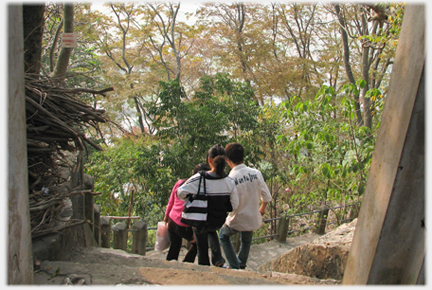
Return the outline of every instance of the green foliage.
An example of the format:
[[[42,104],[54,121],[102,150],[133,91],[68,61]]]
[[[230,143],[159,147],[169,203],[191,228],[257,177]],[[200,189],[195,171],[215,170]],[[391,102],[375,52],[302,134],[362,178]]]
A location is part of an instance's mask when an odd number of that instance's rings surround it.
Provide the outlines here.
[[[129,123],[131,131],[142,123],[135,122],[140,116],[148,127],[140,130],[145,136],[123,138],[116,140],[96,140],[97,144],[108,143],[103,152],[92,152],[86,172],[96,178],[96,191],[103,193],[95,201],[102,204],[102,215],[126,215],[134,191],[133,215],[140,215],[151,227],[161,220],[173,185],[180,178],[188,178],[197,163],[204,162],[209,146],[237,141],[245,146],[246,154],[245,163],[261,170],[273,196],[269,214],[275,218],[288,208],[293,212],[315,209],[322,203],[332,204],[350,202],[360,199],[363,193],[374,147],[374,134],[379,126],[384,100],[382,92],[376,88],[361,95],[368,82],[361,80],[338,89],[329,86],[317,87],[322,83],[345,83],[344,77],[339,72],[342,68],[339,23],[328,12],[326,5],[245,5],[245,20],[242,32],[229,26],[234,18],[230,17],[238,5],[204,4],[200,13],[210,25],[189,27],[181,22],[166,22],[177,36],[174,40],[181,66],[176,66],[173,48],[164,44],[167,36],[147,5],[124,4],[106,4],[108,13],[90,9],[91,5],[82,3],[75,6],[76,31],[79,35],[80,44],[71,57],[66,87],[85,87],[94,90],[112,86],[116,90],[105,97],[84,94],[88,102],[106,111],[112,120],[122,124]],[[387,32],[381,31],[361,36],[350,44],[352,68],[357,79],[364,68],[361,64],[360,41],[382,50],[376,55],[381,64],[391,64],[399,36],[405,4],[379,4],[391,9],[386,22],[392,26]],[[61,4],[48,4],[41,62],[46,73],[50,73],[59,51],[55,34],[61,23]],[[358,127],[354,97],[372,102],[375,128]],[[297,40],[304,36],[316,42],[313,46],[321,48],[311,53],[304,47],[306,54],[295,55]],[[372,69],[368,73],[383,80],[380,87],[384,91],[388,81],[388,70]],[[291,29],[290,25],[305,18],[313,20],[314,25],[297,31]],[[224,71],[232,74],[202,75],[202,71]],[[178,68],[182,80],[169,80]],[[111,130],[101,132],[100,137],[117,134]],[[347,15],[347,20],[357,20],[357,14]],[[267,100],[285,100],[277,105]],[[357,13],[361,7],[355,3],[353,11]],[[117,23],[115,16],[114,10],[120,16]],[[169,12],[168,5],[160,11]],[[314,39],[313,33],[324,37]],[[248,82],[233,81],[246,78]],[[134,24],[123,30],[129,22]]]
[[[355,104],[351,96],[359,91],[362,84],[345,86],[338,93],[331,87],[323,86],[313,101],[300,101],[294,97],[280,104],[268,103],[262,108],[255,105],[252,92],[247,84],[231,82],[226,74],[202,78],[200,89],[191,100],[186,99],[178,82],[161,83],[158,105],[152,108],[153,113],[161,117],[156,122],[159,136],[123,138],[116,141],[102,152],[96,152],[91,156],[87,173],[96,178],[96,190],[103,193],[96,201],[102,205],[103,214],[126,216],[129,207],[132,189],[134,193],[133,215],[140,215],[151,227],[163,219],[164,211],[173,186],[178,179],[190,177],[194,165],[205,161],[206,152],[210,146],[218,143],[225,145],[229,142],[240,141],[246,148],[246,163],[261,170],[272,193],[273,201],[269,207],[270,218],[276,217],[288,209],[289,214],[317,209],[323,203],[334,206],[360,200],[364,190],[375,142],[370,128],[356,126]],[[381,92],[372,89],[367,95],[382,101]],[[263,229],[272,231],[276,229]]]
[[[157,134],[166,145],[164,149],[164,165],[172,167],[174,176],[188,176],[195,165],[202,162],[206,162],[205,158],[207,150],[214,144],[220,144],[225,145],[241,135],[253,131],[258,125],[256,118],[259,107],[254,104],[253,91],[248,84],[231,81],[227,74],[218,74],[214,76],[205,76],[200,79],[200,88],[195,93],[191,100],[187,100],[183,89],[177,80],[159,83],[161,87],[157,104],[149,106],[149,113],[159,116],[152,125],[157,129]]]
[[[339,92],[328,86],[323,86],[318,93],[314,101],[297,102],[296,98],[280,103],[281,116],[289,129],[286,134],[281,134],[277,137],[280,145],[284,145],[291,161],[288,168],[289,172],[290,185],[293,193],[288,202],[292,211],[298,212],[307,209],[314,209],[324,203],[331,205],[349,203],[359,200],[364,191],[368,169],[370,165],[375,142],[375,138],[370,138],[372,132],[368,127],[356,127],[355,104],[350,95],[358,93],[364,83],[358,81],[358,86],[348,85]],[[366,94],[370,97],[382,96],[378,90],[373,89]]]
[[[87,168],[87,174],[94,176],[96,180],[95,185],[95,190],[103,193],[96,199],[96,203],[101,204],[102,208],[102,215],[110,215],[127,216],[133,190],[134,194],[134,198],[132,215],[136,215],[140,216],[147,222],[154,225],[163,215],[165,206],[167,202],[173,186],[176,180],[171,174],[171,169],[164,166],[161,162],[162,154],[161,147],[152,144],[156,142],[143,138],[130,139],[124,138],[119,140],[101,152],[95,152],[90,158]]]
[[[253,102],[253,92],[247,84],[232,82],[227,75],[218,75],[214,77],[202,77],[200,89],[192,100],[186,100],[184,91],[177,80],[160,83],[160,91],[157,104],[148,108],[150,113],[158,116],[153,125],[157,128],[157,136],[126,138],[119,139],[109,146],[102,152],[96,152],[90,156],[87,173],[95,177],[96,181],[96,190],[103,193],[96,201],[102,205],[103,214],[126,216],[128,210],[133,190],[134,192],[133,215],[139,215],[151,226],[163,219],[164,211],[173,186],[179,178],[188,178],[196,164],[206,162],[206,152],[213,144],[220,144],[225,145],[244,132],[252,132],[258,124],[256,120],[258,108]]]

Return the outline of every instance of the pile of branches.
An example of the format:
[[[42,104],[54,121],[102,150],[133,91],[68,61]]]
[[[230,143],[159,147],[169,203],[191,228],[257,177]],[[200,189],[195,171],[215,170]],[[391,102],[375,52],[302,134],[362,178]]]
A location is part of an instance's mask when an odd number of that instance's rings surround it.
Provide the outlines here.
[[[62,168],[68,167],[72,169],[76,165],[65,156],[65,152],[75,152],[79,150],[87,150],[89,145],[97,150],[103,150],[99,146],[89,139],[85,134],[90,127],[100,133],[99,123],[111,122],[105,114],[105,110],[95,109],[79,99],[78,94],[87,93],[105,95],[106,92],[114,90],[112,88],[96,91],[85,89],[70,89],[58,87],[49,77],[26,75],[25,84],[27,140],[30,216],[33,237],[40,231],[47,231],[59,220],[59,216],[64,206],[63,202],[68,195],[73,194],[64,184],[68,181],[62,173]]]

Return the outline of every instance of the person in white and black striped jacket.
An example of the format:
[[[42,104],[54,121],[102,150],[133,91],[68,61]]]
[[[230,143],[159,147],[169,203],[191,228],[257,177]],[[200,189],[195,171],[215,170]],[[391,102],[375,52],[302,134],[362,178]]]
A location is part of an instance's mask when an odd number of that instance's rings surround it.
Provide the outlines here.
[[[216,231],[223,225],[228,213],[238,208],[239,200],[238,195],[234,180],[227,176],[224,170],[226,165],[225,156],[225,151],[223,147],[219,145],[215,145],[210,148],[207,155],[207,159],[210,166],[211,170],[203,173],[198,173],[189,178],[184,184],[177,189],[177,194],[180,199],[187,200],[188,196],[197,194],[201,174],[205,177],[205,187],[208,198],[207,211],[207,221],[206,225],[198,227],[193,227],[194,233],[196,238],[198,251],[198,264],[203,265],[210,265],[210,260],[208,254],[209,241],[212,252],[212,264],[216,266],[223,266],[225,261],[222,255],[218,236]],[[201,182],[201,191],[204,191],[204,182]]]

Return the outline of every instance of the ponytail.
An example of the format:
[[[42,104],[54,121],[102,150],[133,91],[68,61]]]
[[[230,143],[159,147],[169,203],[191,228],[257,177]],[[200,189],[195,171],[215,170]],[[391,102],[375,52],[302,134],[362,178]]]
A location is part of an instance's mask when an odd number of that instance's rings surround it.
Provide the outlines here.
[[[224,176],[224,170],[226,165],[225,154],[225,149],[220,145],[213,145],[209,150],[207,154],[207,157],[213,160],[213,163],[216,169],[216,174],[219,176]]]
[[[226,164],[225,156],[223,155],[219,155],[213,159],[214,164],[216,168],[216,174],[219,176],[224,176],[224,171]]]

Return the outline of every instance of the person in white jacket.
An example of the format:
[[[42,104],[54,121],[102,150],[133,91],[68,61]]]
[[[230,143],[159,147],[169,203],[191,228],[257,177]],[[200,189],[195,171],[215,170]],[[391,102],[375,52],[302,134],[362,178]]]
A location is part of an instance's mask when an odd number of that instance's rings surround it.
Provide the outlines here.
[[[221,267],[225,263],[220,246],[217,231],[225,222],[228,212],[237,209],[239,202],[236,186],[232,178],[228,177],[224,170],[226,165],[225,155],[225,151],[223,147],[219,145],[213,145],[207,153],[207,160],[211,169],[210,171],[197,173],[191,177],[181,186],[177,190],[178,197],[183,200],[187,200],[190,195],[197,195],[198,187],[200,192],[205,192],[208,200],[206,210],[206,214],[200,213],[192,214],[191,218],[202,221],[201,226],[193,226],[194,234],[196,238],[198,251],[198,265],[210,265],[208,251],[209,243],[211,248],[213,265]],[[200,185],[201,176],[204,177],[204,181]],[[182,222],[187,222],[182,219]]]
[[[235,182],[239,198],[239,205],[237,209],[232,211],[226,219],[225,223],[219,231],[219,238],[226,258],[229,264],[229,268],[236,269],[245,269],[248,257],[252,240],[253,232],[261,227],[262,223],[262,216],[265,212],[267,204],[272,201],[272,197],[260,171],[249,167],[243,164],[244,154],[244,149],[242,145],[238,143],[230,143],[225,148],[227,163],[232,169],[229,175]],[[239,232],[241,236],[241,244],[238,256],[236,253],[230,239],[232,235]]]

